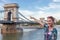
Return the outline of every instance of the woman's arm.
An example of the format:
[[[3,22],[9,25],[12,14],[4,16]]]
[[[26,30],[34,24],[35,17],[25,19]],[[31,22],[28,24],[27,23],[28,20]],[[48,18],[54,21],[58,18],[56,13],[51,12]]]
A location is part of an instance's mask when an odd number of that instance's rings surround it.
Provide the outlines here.
[[[57,29],[54,34],[54,40],[57,40]]]
[[[30,19],[32,19],[38,23],[42,26],[44,26],[45,22],[44,24],[43,20],[39,20],[35,18],[30,16]]]
[[[52,38],[53,36],[53,40],[57,40],[57,31],[55,27],[54,29],[53,34]]]

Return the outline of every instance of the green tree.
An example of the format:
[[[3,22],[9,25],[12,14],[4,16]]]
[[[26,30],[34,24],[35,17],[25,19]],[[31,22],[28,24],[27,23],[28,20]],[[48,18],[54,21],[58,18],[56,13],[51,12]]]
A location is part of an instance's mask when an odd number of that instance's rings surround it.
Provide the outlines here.
[[[60,25],[60,20],[55,23],[58,25]]]

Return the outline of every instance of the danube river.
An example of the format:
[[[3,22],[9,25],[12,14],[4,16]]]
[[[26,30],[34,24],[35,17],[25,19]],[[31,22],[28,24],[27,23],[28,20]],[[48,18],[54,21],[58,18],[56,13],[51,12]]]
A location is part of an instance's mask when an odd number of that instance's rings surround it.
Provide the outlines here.
[[[0,40],[44,40],[44,30],[42,29],[23,29],[23,33],[11,34],[1,34],[0,32]],[[58,35],[57,40],[60,40],[60,25],[57,25],[56,28],[58,31]]]

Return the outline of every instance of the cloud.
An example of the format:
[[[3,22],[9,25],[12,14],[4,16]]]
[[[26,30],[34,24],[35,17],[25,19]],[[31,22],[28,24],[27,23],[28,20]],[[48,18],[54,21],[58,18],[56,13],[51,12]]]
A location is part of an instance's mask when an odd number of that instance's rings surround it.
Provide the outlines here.
[[[53,2],[60,2],[60,0],[53,0]]]
[[[60,4],[52,3],[48,4],[50,5],[40,8],[39,7],[40,11],[43,11],[45,13],[41,14],[39,15],[43,15],[46,19],[47,16],[53,16],[57,19],[60,19]]]
[[[3,10],[3,7],[5,3],[8,3],[7,0],[0,0],[0,10]]]
[[[0,6],[0,10],[4,7]]]
[[[28,10],[20,10],[20,12],[26,16],[28,19],[29,17],[28,16],[30,15],[38,19],[42,17],[47,18],[45,17],[51,16],[55,17],[58,21],[60,18],[60,4],[52,3],[51,2],[48,6],[40,7],[35,7],[40,10],[36,11],[32,11]]]
[[[14,3],[11,1],[11,0],[0,0],[2,4]]]
[[[7,0],[0,0],[4,3],[7,3]]]
[[[56,9],[54,10],[59,9],[60,9],[60,4],[52,3],[48,4],[50,5],[40,8],[38,6],[38,9],[46,11],[44,10]]]
[[[34,11],[36,12],[28,10],[23,10],[21,11],[20,9],[20,12],[29,19],[30,19],[29,16],[32,16],[38,19],[42,17],[43,18],[47,18],[48,16],[52,16],[56,18],[58,21],[60,18],[60,12],[53,13],[51,12],[40,11],[42,10],[38,11]]]
[[[26,16],[29,16],[34,14],[34,12],[27,10],[19,10],[19,12]]]
[[[52,3],[50,3],[49,6],[51,8],[60,8],[60,4]]]

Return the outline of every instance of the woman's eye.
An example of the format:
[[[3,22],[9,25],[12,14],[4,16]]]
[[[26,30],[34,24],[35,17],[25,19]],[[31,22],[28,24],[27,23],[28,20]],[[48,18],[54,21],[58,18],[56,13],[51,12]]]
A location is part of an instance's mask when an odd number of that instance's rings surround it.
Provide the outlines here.
[[[50,20],[46,22],[51,22],[51,20]]]

